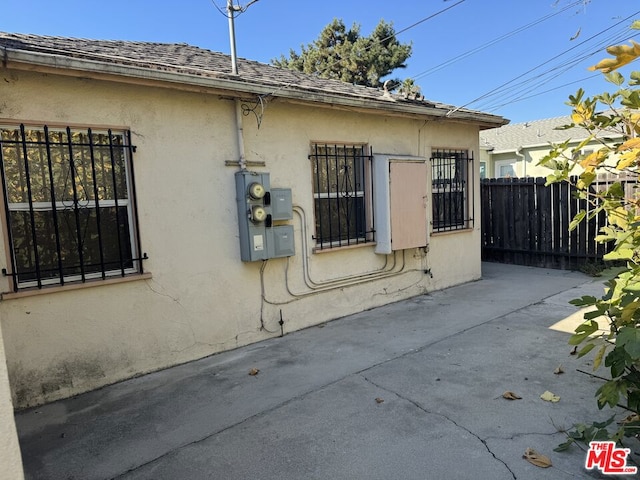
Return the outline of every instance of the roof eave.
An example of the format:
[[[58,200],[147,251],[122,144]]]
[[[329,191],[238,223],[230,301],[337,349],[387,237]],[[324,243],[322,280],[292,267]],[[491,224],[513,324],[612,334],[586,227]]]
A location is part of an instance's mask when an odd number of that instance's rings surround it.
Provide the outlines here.
[[[400,103],[383,98],[377,99],[345,95],[318,90],[300,89],[290,86],[285,87],[276,83],[260,83],[244,79],[240,76],[233,78],[211,75],[202,75],[139,67],[134,65],[125,65],[80,58],[2,47],[2,63],[4,67],[26,70],[52,69],[58,72],[86,77],[89,75],[117,77],[124,81],[129,78],[132,82],[139,80],[172,84],[179,88],[184,85],[192,87],[217,90],[233,94],[273,95],[285,99],[290,99],[306,103],[318,103],[388,112],[412,116],[444,118],[478,124],[481,129],[492,128],[506,124],[509,121],[501,117],[481,112],[459,110],[451,112],[449,108]]]

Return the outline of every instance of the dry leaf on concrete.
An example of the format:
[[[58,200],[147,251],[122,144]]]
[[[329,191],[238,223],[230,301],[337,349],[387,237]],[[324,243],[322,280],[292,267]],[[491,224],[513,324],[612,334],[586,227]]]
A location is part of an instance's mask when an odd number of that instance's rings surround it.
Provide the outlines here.
[[[553,374],[559,375],[564,373],[564,371],[561,364],[554,370]]]
[[[550,459],[531,448],[527,448],[523,456],[524,460],[525,459],[534,465],[543,468],[547,468],[552,466],[552,463]]]
[[[626,417],[618,422],[617,423],[621,425],[624,425],[630,423],[639,422],[640,420],[640,415],[636,414],[631,414]]]
[[[522,398],[513,392],[511,391],[505,391],[502,396],[504,398],[508,400],[518,400]]]
[[[560,396],[556,395],[549,391],[546,391],[539,397],[543,400],[555,403],[560,401]]]
[[[249,372],[249,375],[254,376],[256,376],[260,371],[260,370],[256,368],[252,368]]]

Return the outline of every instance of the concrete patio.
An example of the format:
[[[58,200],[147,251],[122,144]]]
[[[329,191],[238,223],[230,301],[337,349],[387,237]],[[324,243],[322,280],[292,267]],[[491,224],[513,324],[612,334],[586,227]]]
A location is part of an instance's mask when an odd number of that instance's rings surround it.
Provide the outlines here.
[[[590,372],[589,358],[571,357],[567,338],[581,316],[567,301],[586,294],[601,295],[604,281],[581,273],[484,263],[482,280],[367,311],[322,325],[113,385],[84,395],[18,413],[16,418],[27,479],[222,479],[226,480],[271,479],[538,479],[610,478],[584,468],[586,453],[575,446],[562,454],[552,451],[566,436],[558,430],[569,429],[574,423],[607,419],[613,412],[597,409],[594,393],[602,381],[580,371]],[[551,458],[551,468],[536,467],[522,458],[529,447]],[[539,395],[548,390],[561,397],[558,403],[544,402]],[[501,397],[506,390],[515,392],[523,399],[510,401]],[[553,373],[560,364],[565,374]]]

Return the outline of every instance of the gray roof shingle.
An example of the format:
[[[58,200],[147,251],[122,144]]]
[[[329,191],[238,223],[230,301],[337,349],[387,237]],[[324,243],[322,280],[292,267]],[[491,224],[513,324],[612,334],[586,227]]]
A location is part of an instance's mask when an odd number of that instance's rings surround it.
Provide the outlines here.
[[[90,61],[104,66],[113,65],[138,69],[166,72],[184,75],[185,81],[189,77],[197,77],[234,82],[239,91],[251,91],[251,86],[270,87],[281,96],[287,96],[287,92],[306,92],[318,95],[334,95],[366,101],[368,107],[380,109],[402,111],[412,107],[419,107],[416,113],[427,114],[437,111],[441,117],[447,112],[454,110],[453,106],[422,99],[408,98],[395,94],[388,94],[382,89],[359,86],[336,80],[326,79],[241,58],[237,59],[238,75],[232,74],[230,56],[182,43],[174,44],[132,41],[98,40],[0,32],[0,46],[4,59],[11,58],[10,52],[23,52]],[[457,109],[453,116],[470,120],[476,120],[489,125],[502,125],[507,121],[499,116],[466,109]]]
[[[493,148],[494,152],[507,151],[513,151],[519,148],[547,145],[551,143],[560,143],[570,139],[579,142],[588,136],[584,128],[576,127],[565,129],[557,129],[572,123],[571,116],[564,116],[535,120],[522,123],[505,125],[501,127],[484,130],[480,134],[480,148]]]

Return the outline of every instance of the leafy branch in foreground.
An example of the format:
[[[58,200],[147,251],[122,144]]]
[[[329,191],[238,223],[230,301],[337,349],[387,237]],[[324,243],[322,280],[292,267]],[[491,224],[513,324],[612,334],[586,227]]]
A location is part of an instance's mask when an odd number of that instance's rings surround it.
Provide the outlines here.
[[[621,406],[633,413],[613,434],[606,429],[613,423],[613,417],[607,422],[575,425],[573,431],[567,433],[568,440],[557,448],[565,449],[577,441],[586,442],[608,438],[621,442],[626,437],[636,437],[640,432],[640,324],[640,198],[635,187],[626,189],[620,181],[616,181],[601,189],[596,181],[599,173],[615,173],[637,180],[640,161],[640,71],[632,71],[627,79],[617,70],[621,67],[629,64],[640,57],[640,44],[631,41],[631,45],[610,46],[606,51],[613,56],[598,63],[591,69],[601,71],[608,82],[614,86],[614,91],[588,97],[581,88],[567,103],[572,109],[571,117],[572,123],[562,128],[582,128],[587,136],[575,147],[570,140],[554,146],[540,163],[552,169],[546,183],[571,182],[576,186],[580,198],[587,200],[592,208],[578,213],[570,224],[570,229],[574,229],[584,220],[603,211],[607,214],[607,224],[596,237],[597,242],[612,244],[610,252],[604,256],[604,261],[613,261],[623,266],[615,277],[606,282],[603,297],[586,296],[572,301],[573,305],[586,308],[583,320],[569,340],[570,344],[578,347],[578,358],[593,352],[593,369],[603,366],[609,369],[610,377],[596,391],[598,408]],[[583,148],[596,144],[596,149],[587,155],[579,155]],[[636,21],[631,28],[640,29],[640,22]]]

